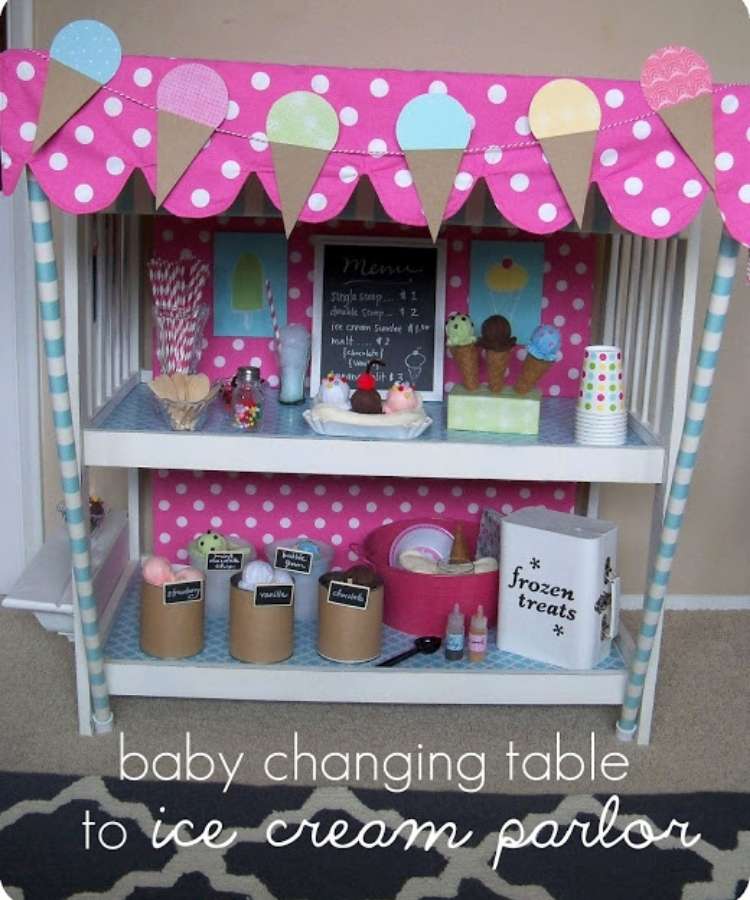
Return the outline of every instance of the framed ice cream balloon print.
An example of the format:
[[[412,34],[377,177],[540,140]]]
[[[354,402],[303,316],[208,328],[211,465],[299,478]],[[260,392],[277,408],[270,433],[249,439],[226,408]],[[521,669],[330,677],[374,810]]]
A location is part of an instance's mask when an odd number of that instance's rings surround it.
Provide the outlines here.
[[[214,315],[213,334],[218,337],[274,337],[271,313],[266,302],[265,281],[270,281],[279,324],[283,326],[287,321],[287,242],[281,234],[216,233],[214,240]]]
[[[526,345],[534,329],[540,322],[541,312],[544,257],[544,246],[543,242],[473,241],[471,248],[470,281],[470,315],[474,322],[480,323],[494,315],[503,315],[511,324],[512,332],[519,344]]]

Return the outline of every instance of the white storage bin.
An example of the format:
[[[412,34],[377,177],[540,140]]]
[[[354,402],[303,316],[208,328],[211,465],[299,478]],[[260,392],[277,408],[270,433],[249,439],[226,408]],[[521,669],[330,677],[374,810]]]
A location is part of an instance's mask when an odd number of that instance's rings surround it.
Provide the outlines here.
[[[620,579],[615,575],[617,559],[617,527],[610,522],[552,511],[539,507],[520,510],[505,517],[502,523],[498,629],[497,646],[503,650],[569,669],[590,669],[609,655],[618,624],[617,607]]]

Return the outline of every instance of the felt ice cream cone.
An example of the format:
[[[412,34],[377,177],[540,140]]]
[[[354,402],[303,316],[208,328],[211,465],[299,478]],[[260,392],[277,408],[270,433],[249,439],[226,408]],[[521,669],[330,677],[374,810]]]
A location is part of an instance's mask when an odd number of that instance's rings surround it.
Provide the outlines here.
[[[509,362],[511,354],[510,350],[501,351],[491,350],[487,350],[486,353],[488,372],[488,381],[490,389],[493,393],[501,393],[505,384],[505,375]]]
[[[461,372],[463,385],[468,391],[474,391],[478,389],[480,384],[479,375],[479,353],[476,343],[451,347],[450,351]]]
[[[550,361],[538,359],[531,354],[527,354],[523,366],[522,370],[513,389],[518,395],[524,395],[530,392],[554,363],[554,361]]]
[[[450,559],[449,560],[450,564],[458,564],[470,562],[472,561],[463,531],[462,525],[457,525],[454,536]]]

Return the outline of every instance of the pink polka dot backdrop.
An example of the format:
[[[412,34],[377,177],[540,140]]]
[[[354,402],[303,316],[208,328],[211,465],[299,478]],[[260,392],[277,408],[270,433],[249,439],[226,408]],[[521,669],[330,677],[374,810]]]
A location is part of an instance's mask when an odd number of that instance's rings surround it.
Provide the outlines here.
[[[285,538],[294,539],[303,535],[329,543],[336,549],[334,564],[345,567],[358,558],[355,548],[377,527],[400,519],[446,517],[477,521],[483,508],[490,507],[506,513],[531,504],[569,512],[575,504],[575,485],[428,480],[277,475],[251,475],[231,473],[158,471],[153,479],[154,515],[154,551],[176,561],[187,560],[187,544],[198,534],[210,528],[249,540],[262,555],[264,545]]]
[[[250,174],[255,173],[274,204],[279,197],[266,130],[267,113],[275,101],[293,91],[312,91],[325,97],[339,115],[339,136],[300,214],[303,221],[320,223],[340,214],[362,177],[368,177],[390,218],[407,225],[424,225],[418,194],[396,138],[396,122],[403,105],[424,92],[448,93],[464,106],[474,126],[447,202],[446,217],[454,215],[467,200],[478,178],[483,178],[499,211],[516,226],[535,233],[552,233],[566,226],[572,217],[550,165],[530,131],[528,111],[535,92],[548,81],[547,77],[340,68],[214,61],[205,63],[223,79],[230,91],[225,119],[166,200],[166,207],[177,216],[211,217],[229,209]],[[30,165],[55,204],[69,213],[89,213],[112,205],[135,169],[141,170],[153,191],[156,187],[157,129],[157,91],[163,76],[185,61],[165,58],[125,56],[117,73],[35,154],[33,146],[49,61],[44,52],[14,50],[0,54],[0,138],[4,191],[12,192],[25,165]],[[602,119],[592,160],[591,181],[597,183],[616,221],[624,228],[647,237],[667,237],[682,231],[695,217],[711,188],[647,101],[638,82],[584,78],[601,103]],[[730,233],[744,243],[750,243],[750,147],[750,86],[738,84],[713,86],[716,198]]]
[[[358,478],[159,471],[153,479],[154,549],[175,561],[185,559],[187,543],[208,527],[246,538],[259,549],[274,540],[305,535],[331,543],[336,549],[336,565],[348,565],[351,545],[361,544],[367,534],[379,525],[402,518],[445,516],[477,520],[486,506],[506,513],[523,506],[538,505],[569,512],[575,503],[575,486],[570,484]],[[539,384],[545,395],[576,397],[584,347],[589,341],[595,245],[591,237],[564,234],[545,237],[542,321],[557,324],[563,336],[562,358]],[[313,236],[322,233],[388,236],[405,234],[399,226],[333,222],[324,227],[298,226],[288,244],[288,321],[311,324],[313,279]],[[278,221],[236,218],[196,222],[168,217],[155,218],[154,253],[175,260],[189,255],[212,262],[213,235],[218,231],[264,232],[281,229]],[[271,387],[278,386],[278,369],[272,342],[265,338],[213,337],[213,322],[209,317],[200,368],[213,379],[231,377],[239,365],[258,364]],[[451,226],[443,232],[447,247],[446,310],[468,310],[470,249],[472,239],[541,240],[519,232]],[[459,376],[454,363],[446,358],[445,379],[448,390]],[[524,353],[521,346],[511,364],[511,377],[517,376]],[[213,300],[209,283],[207,301]]]

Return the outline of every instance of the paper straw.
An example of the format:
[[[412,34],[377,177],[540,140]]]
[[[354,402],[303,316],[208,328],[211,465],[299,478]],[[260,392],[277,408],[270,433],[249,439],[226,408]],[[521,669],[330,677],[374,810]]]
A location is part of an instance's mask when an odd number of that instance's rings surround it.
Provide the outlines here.
[[[90,545],[87,527],[88,502],[84,508],[73,425],[59,297],[59,290],[49,201],[30,169],[27,175],[28,194],[30,203],[36,279],[48,374],[49,391],[53,401],[55,434],[64,500],[66,525],[71,550],[76,591],[93,711],[93,725],[97,733],[111,732],[112,716],[105,673],[96,602],[93,592]]]
[[[684,424],[679,452],[671,485],[658,554],[651,571],[640,630],[629,674],[625,697],[616,732],[622,740],[631,740],[635,733],[647,674],[678,543],[717,364],[733,282],[736,273],[739,244],[723,229],[721,238],[707,315],[705,321],[700,351],[694,369],[690,399]]]
[[[266,279],[265,284],[266,296],[269,307],[277,349],[280,344],[280,331],[277,316],[270,280]]]

